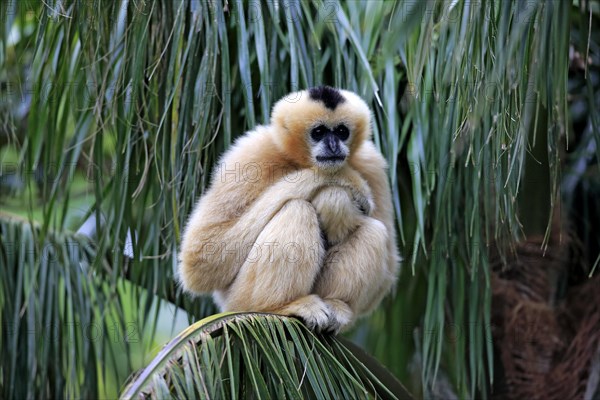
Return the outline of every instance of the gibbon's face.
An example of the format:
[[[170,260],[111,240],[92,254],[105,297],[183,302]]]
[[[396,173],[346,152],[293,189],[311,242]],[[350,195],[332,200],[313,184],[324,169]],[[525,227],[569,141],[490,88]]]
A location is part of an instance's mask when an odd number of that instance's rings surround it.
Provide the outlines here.
[[[272,120],[275,141],[288,157],[302,167],[314,167],[327,171],[334,171],[342,167],[352,155],[355,149],[366,139],[371,135],[370,127],[371,115],[368,107],[361,98],[351,92],[337,89],[327,86],[321,86],[304,91],[292,93],[280,100],[273,109]]]
[[[314,164],[318,167],[324,169],[337,168],[343,165],[349,154],[348,140],[350,136],[350,132],[347,126],[342,122],[332,128],[326,125],[320,124],[310,130],[310,139],[312,143],[311,150],[311,154]]]

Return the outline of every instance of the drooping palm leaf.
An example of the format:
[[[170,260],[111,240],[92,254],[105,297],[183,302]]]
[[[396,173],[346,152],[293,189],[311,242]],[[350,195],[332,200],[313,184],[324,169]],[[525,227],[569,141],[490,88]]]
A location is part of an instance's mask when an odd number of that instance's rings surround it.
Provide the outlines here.
[[[122,394],[125,399],[137,398],[141,395],[152,398],[228,398],[232,399],[265,398],[353,398],[412,399],[410,395],[397,380],[379,364],[370,359],[369,370],[355,354],[362,356],[360,349],[352,351],[334,337],[316,336],[295,319],[267,314],[247,314],[225,313],[206,318],[194,324],[182,332],[163,348],[156,358],[127,385]],[[386,378],[387,387],[380,381],[375,373]]]

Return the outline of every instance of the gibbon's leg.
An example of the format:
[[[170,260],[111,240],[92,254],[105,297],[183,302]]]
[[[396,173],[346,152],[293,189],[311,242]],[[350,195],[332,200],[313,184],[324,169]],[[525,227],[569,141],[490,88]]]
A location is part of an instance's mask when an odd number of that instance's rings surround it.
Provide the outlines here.
[[[313,292],[321,297],[329,306],[331,317],[329,330],[336,333],[341,329],[348,326],[356,317],[369,311],[377,305],[381,299],[388,291],[389,283],[394,281],[394,277],[388,271],[386,264],[388,260],[387,247],[388,233],[383,223],[371,217],[362,216],[360,225],[345,241],[330,248],[326,254],[323,268],[316,281]]]
[[[218,292],[216,297],[226,311],[262,311],[297,316],[303,319],[307,326],[311,329],[327,326],[329,322],[328,306],[317,296],[310,293],[323,262],[324,250],[316,213],[313,206],[305,200],[291,200],[269,221],[260,234],[232,284],[228,289]]]

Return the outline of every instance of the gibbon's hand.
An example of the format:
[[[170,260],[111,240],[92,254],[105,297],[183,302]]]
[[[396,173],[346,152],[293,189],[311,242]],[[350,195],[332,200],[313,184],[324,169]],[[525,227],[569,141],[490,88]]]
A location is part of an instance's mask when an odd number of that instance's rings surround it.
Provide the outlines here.
[[[329,174],[324,174],[319,172],[315,172],[316,176],[321,176],[326,187],[334,187],[343,188],[347,190],[351,197],[351,199],[357,209],[363,214],[368,216],[371,215],[375,207],[371,190],[366,180],[355,170],[348,166],[346,166],[333,176]],[[324,199],[321,199],[318,203],[323,204]],[[314,198],[308,200],[312,201]]]
[[[347,188],[339,186],[331,186],[322,189],[313,199],[312,204],[315,208],[318,218],[320,227],[324,234],[328,246],[332,246],[340,243],[346,241],[350,234],[356,230],[364,216],[363,212],[354,200],[351,190]]]

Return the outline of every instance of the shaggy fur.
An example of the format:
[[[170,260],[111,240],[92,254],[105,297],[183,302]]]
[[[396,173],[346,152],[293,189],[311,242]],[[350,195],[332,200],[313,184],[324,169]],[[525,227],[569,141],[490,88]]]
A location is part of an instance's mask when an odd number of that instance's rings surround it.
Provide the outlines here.
[[[213,292],[215,301],[223,311],[263,311],[301,317],[310,328],[336,332],[350,325],[356,317],[371,311],[390,290],[396,281],[399,266],[390,190],[386,176],[386,163],[371,141],[371,114],[366,104],[353,92],[335,90],[343,99],[332,109],[311,98],[308,91],[294,93],[279,101],[274,107],[270,126],[261,126],[239,138],[221,160],[213,175],[210,188],[197,204],[187,224],[182,240],[179,269],[180,281],[185,290],[198,294]],[[342,123],[350,129],[350,136],[346,142],[350,153],[342,165],[334,169],[322,169],[317,166],[309,133],[317,125],[337,126]]]

